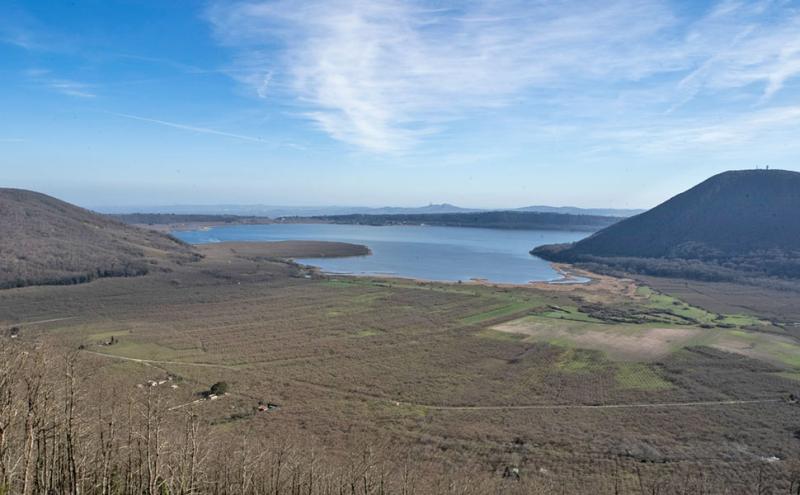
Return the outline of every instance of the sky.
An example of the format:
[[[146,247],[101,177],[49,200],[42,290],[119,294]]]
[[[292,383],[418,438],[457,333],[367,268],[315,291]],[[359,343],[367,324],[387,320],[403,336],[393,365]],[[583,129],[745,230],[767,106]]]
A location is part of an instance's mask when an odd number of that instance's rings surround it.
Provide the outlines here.
[[[800,169],[800,1],[529,0],[314,0],[240,1],[4,0],[0,6],[0,186],[33,189],[88,207],[193,204],[222,204],[411,206],[445,202],[470,207],[503,208],[538,204],[628,208],[650,207],[720,171],[761,167]]]

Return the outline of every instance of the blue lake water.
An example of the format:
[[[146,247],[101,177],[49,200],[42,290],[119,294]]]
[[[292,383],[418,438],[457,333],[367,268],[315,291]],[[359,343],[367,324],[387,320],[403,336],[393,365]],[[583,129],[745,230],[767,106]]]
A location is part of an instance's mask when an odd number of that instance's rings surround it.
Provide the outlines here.
[[[534,281],[553,281],[561,278],[546,261],[530,255],[529,251],[537,245],[578,241],[587,236],[586,232],[530,230],[507,230],[427,226],[379,226],[316,224],[273,224],[224,226],[203,230],[173,232],[176,237],[193,244],[232,241],[265,241],[298,240],[338,241],[366,245],[372,250],[372,255],[342,258],[312,259],[296,259],[300,263],[317,266],[329,273],[364,275],[380,275],[442,281],[467,281],[473,279],[483,279],[498,283],[522,284]]]

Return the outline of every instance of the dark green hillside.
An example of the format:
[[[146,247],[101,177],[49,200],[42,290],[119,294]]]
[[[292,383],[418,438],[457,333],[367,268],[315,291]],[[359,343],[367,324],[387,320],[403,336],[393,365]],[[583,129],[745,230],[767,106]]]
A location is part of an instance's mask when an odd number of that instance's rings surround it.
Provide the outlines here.
[[[727,277],[728,272],[742,271],[774,277],[791,278],[800,277],[800,173],[780,170],[746,170],[722,173],[646,212],[613,225],[573,245],[561,246],[545,246],[535,249],[532,253],[550,260],[572,262],[598,262],[630,269],[637,272],[663,274],[658,272],[691,271],[702,278]],[[698,262],[710,265],[703,268]]]
[[[0,288],[4,288],[38,284],[64,284],[85,282],[98,277],[142,275],[157,267],[193,259],[197,256],[189,246],[169,236],[124,225],[106,217],[39,193],[24,190],[0,188]]]
[[[163,225],[180,224],[201,223],[226,224],[262,224],[273,223],[268,217],[230,215],[226,214],[183,214],[161,213],[127,213],[125,214],[108,214],[107,216],[122,223],[134,225]]]

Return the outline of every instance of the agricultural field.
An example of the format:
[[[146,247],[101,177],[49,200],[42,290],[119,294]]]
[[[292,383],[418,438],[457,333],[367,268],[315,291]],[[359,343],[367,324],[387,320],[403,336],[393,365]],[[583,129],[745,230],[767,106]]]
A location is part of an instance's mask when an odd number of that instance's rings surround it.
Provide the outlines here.
[[[800,391],[800,346],[783,327],[753,315],[712,313],[645,287],[598,290],[594,287],[525,288],[470,284],[442,284],[396,279],[325,277],[292,263],[218,248],[201,262],[169,272],[128,279],[103,279],[77,286],[31,287],[0,292],[0,328],[19,327],[19,340],[41,340],[78,356],[92,378],[82,385],[87,396],[102,388],[122,398],[154,380],[174,412],[196,411],[218,432],[241,431],[263,438],[281,434],[339,453],[363,444],[392,445],[393,456],[423,460],[445,469],[464,466],[500,477],[507,467],[518,468],[524,477],[565,486],[590,483],[602,494],[696,476],[727,480],[734,493],[751,493],[760,476],[768,476],[780,487],[788,486],[800,455],[800,406],[787,399]],[[200,400],[198,394],[220,380],[229,384],[229,393],[216,401]],[[257,412],[259,403],[276,404],[275,410]]]

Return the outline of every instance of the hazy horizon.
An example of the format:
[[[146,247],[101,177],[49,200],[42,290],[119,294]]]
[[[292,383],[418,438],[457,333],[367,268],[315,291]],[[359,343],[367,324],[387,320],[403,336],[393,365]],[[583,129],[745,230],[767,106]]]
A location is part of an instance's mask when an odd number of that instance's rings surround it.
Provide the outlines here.
[[[441,206],[476,211],[493,211],[514,210],[533,207],[590,210],[642,211],[648,208],[608,208],[600,206],[577,207],[573,205],[554,205],[532,204],[489,207],[470,205],[460,205],[448,203],[408,204],[378,204],[372,205],[362,204],[274,204],[244,203],[240,204],[210,203],[186,204],[154,204],[150,205],[136,204],[115,204],[97,205],[74,203],[79,206],[102,213],[171,213],[175,210],[188,211],[195,208],[207,212],[217,209],[221,212],[226,208],[245,210],[250,209],[274,210],[281,209],[307,210],[344,209],[354,209],[376,210],[393,209],[410,210]]]
[[[614,208],[601,205],[587,206],[579,206],[563,204],[543,204],[537,203],[513,205],[487,206],[454,204],[446,202],[434,202],[410,204],[377,203],[371,204],[347,203],[335,204],[321,203],[317,204],[309,203],[283,204],[261,203],[223,203],[208,202],[204,203],[141,204],[132,203],[128,204],[77,204],[85,208],[96,209],[133,208],[137,207],[146,208],[189,208],[193,207],[212,208],[217,207],[260,208],[369,208],[373,209],[392,208],[422,208],[434,206],[449,206],[471,210],[510,210],[533,207],[562,208],[576,208],[590,210],[596,209],[625,210],[640,210],[645,208]]]

